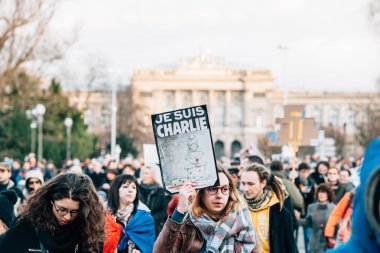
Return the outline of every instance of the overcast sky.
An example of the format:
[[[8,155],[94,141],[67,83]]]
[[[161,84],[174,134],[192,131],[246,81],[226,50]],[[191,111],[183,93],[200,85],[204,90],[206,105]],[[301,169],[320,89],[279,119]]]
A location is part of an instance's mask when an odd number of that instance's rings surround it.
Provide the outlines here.
[[[370,91],[375,89],[376,80],[380,75],[380,36],[374,34],[368,16],[368,0],[362,0],[227,0],[63,0],[60,4],[52,25],[53,31],[59,36],[65,36],[74,30],[78,31],[77,43],[69,49],[62,68],[63,77],[66,84],[81,83],[87,68],[97,64],[104,64],[108,68],[119,69],[125,83],[129,83],[132,71],[137,68],[173,68],[181,59],[198,55],[201,47],[211,55],[223,59],[228,66],[239,69],[254,68],[271,70],[277,87],[284,87],[284,50],[277,49],[279,45],[287,47],[285,79],[290,88],[302,90],[351,91]]]

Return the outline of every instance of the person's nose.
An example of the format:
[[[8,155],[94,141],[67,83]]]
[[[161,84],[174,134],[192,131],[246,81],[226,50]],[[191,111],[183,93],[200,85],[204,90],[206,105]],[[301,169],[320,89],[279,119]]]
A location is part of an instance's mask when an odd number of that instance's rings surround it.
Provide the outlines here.
[[[223,194],[222,191],[222,189],[218,189],[215,195],[217,198],[221,198]]]
[[[63,216],[66,220],[69,220],[73,217],[71,213],[69,212]]]

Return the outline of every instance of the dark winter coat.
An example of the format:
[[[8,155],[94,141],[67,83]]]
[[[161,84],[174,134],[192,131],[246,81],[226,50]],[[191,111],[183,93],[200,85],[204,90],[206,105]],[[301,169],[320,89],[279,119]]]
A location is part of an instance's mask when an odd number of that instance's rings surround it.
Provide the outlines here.
[[[8,184],[6,185],[0,185],[0,192],[7,190],[11,190],[15,191],[17,195],[21,201],[22,202],[24,202],[25,198],[22,192],[16,185],[12,180],[9,180]]]
[[[14,223],[8,231],[1,237],[0,242],[0,253],[24,253],[37,252],[41,252],[40,241],[38,237],[34,226],[30,223],[26,221],[23,221],[19,223]],[[77,252],[85,253],[89,252],[86,250],[82,250],[79,248]],[[65,253],[75,253],[74,247],[73,250]],[[57,253],[57,252],[49,250],[49,253]]]
[[[338,182],[336,185],[331,187],[333,189],[334,193],[334,198],[333,203],[336,204],[337,204],[348,191],[345,185],[343,185]]]
[[[324,176],[316,171],[310,174],[308,179],[314,184],[321,185],[319,184],[326,183],[326,181],[325,176]]]
[[[270,247],[271,253],[293,253],[298,252],[297,246],[293,234],[293,227],[292,216],[289,210],[285,206],[280,212],[280,207],[279,202],[270,208],[269,227],[270,235],[269,239],[270,243]]]
[[[304,206],[303,215],[305,216],[307,213],[307,209],[310,204],[314,202],[315,188],[312,182],[308,179],[304,182],[299,178],[301,177],[297,177],[295,180],[295,184],[298,189],[303,197],[304,201]],[[310,192],[308,193],[303,193],[301,190],[302,187],[306,187],[310,188]]]
[[[140,195],[140,199],[150,210],[155,222],[155,228],[156,236],[158,236],[167,218],[167,214],[166,211],[171,198],[170,196],[166,194],[165,190],[157,185],[147,185],[142,183],[139,185]]]

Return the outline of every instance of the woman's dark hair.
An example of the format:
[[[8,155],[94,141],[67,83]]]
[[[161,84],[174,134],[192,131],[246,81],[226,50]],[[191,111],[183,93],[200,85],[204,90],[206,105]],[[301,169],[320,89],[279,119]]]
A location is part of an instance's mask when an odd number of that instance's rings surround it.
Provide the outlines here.
[[[323,192],[327,193],[328,197],[328,202],[333,202],[334,198],[334,193],[330,186],[324,183],[325,184],[320,184],[317,188],[315,194],[315,198],[318,202],[319,201],[318,198],[318,194],[319,192]]]
[[[57,219],[54,215],[53,210],[53,202],[59,200],[67,198],[80,203],[80,213],[77,218],[81,224],[77,228],[82,230],[82,248],[89,249],[89,252],[97,252],[100,243],[104,238],[104,211],[97,194],[91,179],[86,175],[82,174],[66,173],[54,177],[39,188],[28,200],[23,211],[21,212],[19,222],[26,220],[32,223],[35,228],[46,228],[53,234],[55,229],[59,226]]]
[[[139,190],[138,183],[135,177],[131,175],[126,174],[122,174],[122,175],[117,176],[111,185],[109,192],[108,202],[108,206],[113,214],[116,214],[120,206],[120,201],[119,190],[121,186],[125,183],[134,183],[136,186],[136,197],[134,201],[133,200],[134,208],[132,213],[133,215],[136,211],[139,203]]]
[[[347,169],[341,169],[339,173],[342,172],[347,172],[350,177],[351,175],[351,171]]]
[[[263,182],[265,180],[266,184],[265,189],[270,190],[272,190],[276,195],[279,200],[280,209],[281,211],[285,200],[288,196],[288,193],[287,193],[284,185],[283,184],[281,179],[271,174],[271,172],[264,166],[260,164],[256,163],[251,163],[253,164],[249,164],[244,168],[243,169],[243,173],[252,171],[257,173],[259,178],[260,182]]]
[[[319,166],[321,165],[325,165],[327,168],[328,170],[330,168],[330,164],[326,161],[321,161],[319,162],[318,162],[315,168],[315,172],[318,174],[320,174],[318,170]]]
[[[273,161],[270,165],[270,169],[272,172],[279,171],[283,171],[283,165],[281,161]]]

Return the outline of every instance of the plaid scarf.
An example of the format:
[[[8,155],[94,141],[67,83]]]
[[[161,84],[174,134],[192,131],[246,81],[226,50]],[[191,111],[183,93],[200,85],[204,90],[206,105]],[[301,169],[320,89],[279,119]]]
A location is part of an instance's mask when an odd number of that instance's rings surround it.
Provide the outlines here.
[[[254,248],[256,244],[255,239],[255,234],[248,208],[244,208],[231,212],[218,221],[214,221],[205,213],[199,217],[195,217],[190,212],[190,218],[193,223],[201,232],[207,243],[206,248],[206,252],[215,252],[232,253],[236,252],[241,253],[250,253]]]

